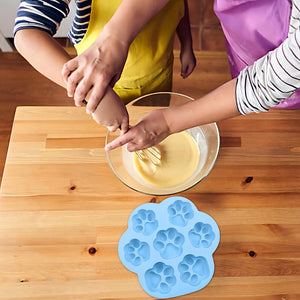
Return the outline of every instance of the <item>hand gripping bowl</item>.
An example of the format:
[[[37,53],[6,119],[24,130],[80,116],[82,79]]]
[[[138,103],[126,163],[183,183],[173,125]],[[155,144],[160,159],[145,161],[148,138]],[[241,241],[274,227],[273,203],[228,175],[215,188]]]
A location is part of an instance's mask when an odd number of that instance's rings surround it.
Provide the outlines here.
[[[172,186],[160,186],[151,183],[142,178],[134,166],[133,159],[133,153],[127,151],[126,145],[110,151],[106,152],[107,159],[110,167],[119,180],[132,189],[145,194],[154,195],[169,195],[181,192],[190,188],[198,183],[209,174],[215,162],[218,155],[220,142],[218,126],[214,123],[204,125],[195,127],[186,131],[195,141],[198,149],[199,157],[198,163],[192,175],[184,181]],[[155,109],[164,108],[176,105],[180,105],[193,100],[192,98],[181,94],[170,92],[160,92],[146,95],[136,99],[127,104],[127,108],[131,124],[135,124],[141,117]],[[108,131],[106,137],[105,145],[117,137],[120,134],[116,132],[113,133]]]

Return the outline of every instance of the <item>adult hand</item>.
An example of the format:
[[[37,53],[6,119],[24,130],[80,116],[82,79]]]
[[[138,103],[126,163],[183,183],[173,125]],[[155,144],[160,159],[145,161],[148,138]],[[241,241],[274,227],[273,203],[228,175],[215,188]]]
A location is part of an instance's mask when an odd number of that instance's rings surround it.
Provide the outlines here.
[[[180,55],[181,65],[181,76],[184,78],[188,77],[193,71],[196,65],[196,59],[194,53],[192,49],[188,49],[184,51],[181,51]]]
[[[105,92],[108,85],[113,87],[115,83],[120,77],[128,54],[129,44],[103,30],[94,43],[80,55],[69,61],[63,66],[62,73],[63,78],[67,86],[67,92],[69,97],[74,97],[75,105],[80,106],[82,105],[82,100],[88,100],[87,106],[86,108],[88,113],[94,113]],[[89,98],[87,99],[86,98],[89,93]]]
[[[110,143],[106,145],[105,150],[109,151],[121,146],[127,144],[127,149],[131,152],[147,148],[157,144],[167,137],[170,133],[168,125],[165,118],[164,113],[165,109],[159,109],[151,112],[143,117],[133,126],[124,134],[120,136]]]

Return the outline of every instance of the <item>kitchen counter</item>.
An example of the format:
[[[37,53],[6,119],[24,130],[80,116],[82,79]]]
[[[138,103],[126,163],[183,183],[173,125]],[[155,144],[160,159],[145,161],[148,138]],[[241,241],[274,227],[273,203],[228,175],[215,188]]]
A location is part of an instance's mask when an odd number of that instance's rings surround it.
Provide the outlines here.
[[[117,248],[119,239],[127,227],[128,217],[137,206],[149,202],[160,202],[166,198],[161,196],[154,197],[133,191],[121,183],[110,169],[105,156],[104,146],[106,131],[104,127],[98,125],[85,113],[84,108],[68,107],[37,107],[18,107],[15,116],[0,193],[0,299],[10,300],[103,299],[152,299],[140,286],[136,274],[129,271],[122,265],[118,257]],[[210,174],[199,184],[179,195],[190,199],[198,209],[212,216],[219,226],[221,235],[220,243],[214,254],[215,273],[211,282],[204,289],[179,299],[222,299],[239,300],[300,299],[300,140],[300,111],[284,111],[275,109],[267,113],[255,114],[224,121],[218,123],[221,139],[221,147],[216,163]]]

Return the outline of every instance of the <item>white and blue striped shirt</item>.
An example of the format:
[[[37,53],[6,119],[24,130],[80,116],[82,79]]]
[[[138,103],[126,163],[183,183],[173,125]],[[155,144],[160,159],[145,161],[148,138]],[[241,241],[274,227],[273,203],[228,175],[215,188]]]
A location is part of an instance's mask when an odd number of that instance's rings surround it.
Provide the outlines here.
[[[69,4],[71,0],[21,0],[16,19],[15,21],[14,34],[20,29],[31,28],[35,28],[43,30],[47,32],[52,36],[56,33],[63,18],[66,18],[69,12]],[[87,30],[90,18],[91,8],[91,0],[76,0],[76,14],[70,31],[68,35],[73,45],[79,43],[84,36]]]

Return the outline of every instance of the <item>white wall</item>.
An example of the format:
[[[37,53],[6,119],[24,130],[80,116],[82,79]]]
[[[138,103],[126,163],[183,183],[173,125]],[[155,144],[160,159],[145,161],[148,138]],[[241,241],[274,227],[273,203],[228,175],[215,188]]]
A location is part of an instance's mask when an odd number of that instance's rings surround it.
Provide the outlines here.
[[[5,44],[5,38],[9,38],[13,37],[13,32],[14,22],[20,1],[18,0],[0,0],[0,48],[4,51],[9,51],[4,49],[9,46]],[[70,12],[67,18],[62,21],[61,25],[59,30],[55,36],[58,37],[66,37],[71,26],[75,13],[76,8],[75,7],[75,0],[71,0],[70,8]]]

